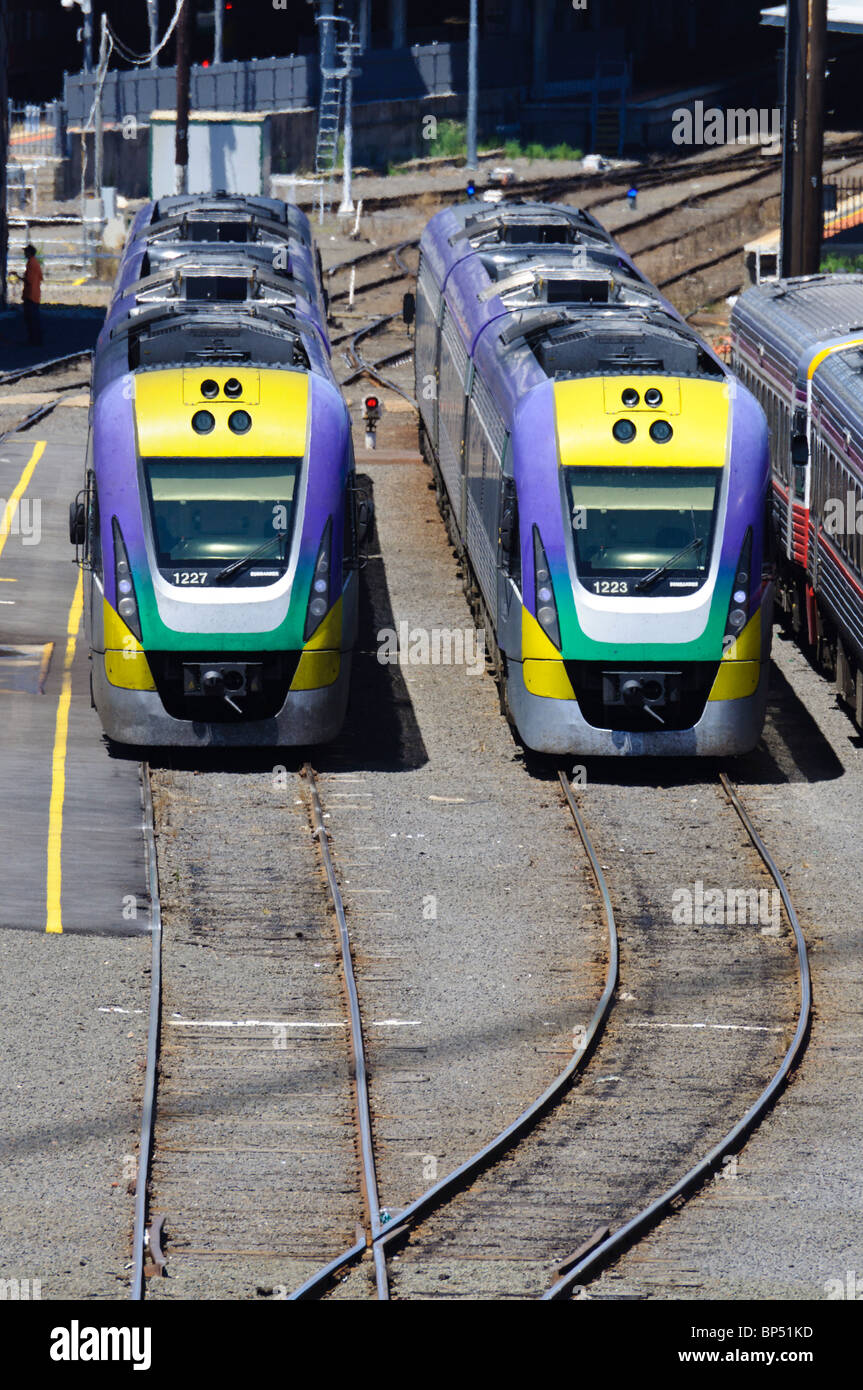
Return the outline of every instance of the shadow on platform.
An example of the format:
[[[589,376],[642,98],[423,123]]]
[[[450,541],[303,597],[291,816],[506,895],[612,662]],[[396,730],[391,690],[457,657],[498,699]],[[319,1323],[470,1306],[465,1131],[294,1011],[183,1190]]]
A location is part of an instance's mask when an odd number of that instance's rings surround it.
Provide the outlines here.
[[[34,367],[58,357],[93,348],[105,317],[105,309],[97,306],[62,306],[46,304],[41,305],[42,346],[36,347],[28,345],[19,293],[16,300],[0,313],[0,373]]]

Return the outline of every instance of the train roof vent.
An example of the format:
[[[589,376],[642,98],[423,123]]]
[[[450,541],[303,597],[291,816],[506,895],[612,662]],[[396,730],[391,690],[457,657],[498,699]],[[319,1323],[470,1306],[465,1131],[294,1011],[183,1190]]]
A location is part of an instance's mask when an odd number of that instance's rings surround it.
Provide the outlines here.
[[[258,319],[239,319],[205,314],[193,310],[178,316],[171,314],[134,328],[129,335],[129,368],[188,363],[233,363],[252,362],[309,369],[310,360],[298,328],[294,331],[285,325]]]
[[[506,219],[503,224],[500,240],[507,245],[573,245],[577,240],[577,228],[566,219],[541,219],[533,218],[529,220],[513,219]]]
[[[602,270],[591,271],[578,269],[572,271],[556,270],[551,274],[543,276],[538,281],[538,298],[547,303],[606,303],[610,301],[613,282],[612,277]]]
[[[661,327],[634,323],[593,327],[582,324],[551,327],[531,344],[537,359],[547,376],[554,377],[635,372],[684,376],[722,376],[723,370],[694,336]]]
[[[245,276],[209,275],[186,275],[183,280],[186,300],[223,301],[243,301],[249,296],[249,279]]]
[[[197,242],[236,243],[245,243],[249,241],[252,225],[250,220],[231,220],[187,217],[182,226],[182,236],[184,240]]]

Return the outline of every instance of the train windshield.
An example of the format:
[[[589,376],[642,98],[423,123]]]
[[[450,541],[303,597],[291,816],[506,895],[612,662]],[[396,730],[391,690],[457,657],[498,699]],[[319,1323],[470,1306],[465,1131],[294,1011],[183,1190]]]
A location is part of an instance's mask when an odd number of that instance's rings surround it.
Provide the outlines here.
[[[645,468],[571,467],[565,469],[566,493],[574,542],[577,571],[582,584],[594,592],[605,595],[684,596],[702,586],[709,569],[722,475],[720,469],[694,468]]]
[[[286,570],[295,509],[301,458],[152,458],[143,460],[159,570],[171,581],[181,585],[214,583],[228,565],[233,568],[229,577],[233,585],[274,583]],[[249,561],[236,569],[235,561]]]

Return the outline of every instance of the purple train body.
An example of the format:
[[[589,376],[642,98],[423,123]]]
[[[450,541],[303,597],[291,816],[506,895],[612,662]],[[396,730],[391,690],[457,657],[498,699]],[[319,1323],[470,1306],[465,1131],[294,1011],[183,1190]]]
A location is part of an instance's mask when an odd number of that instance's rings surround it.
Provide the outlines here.
[[[590,215],[564,205],[470,202],[434,216],[422,236],[416,307],[416,393],[421,409],[420,443],[436,473],[441,504],[469,575],[469,590],[487,632],[506,710],[526,744],[541,751],[571,754],[725,754],[751,750],[763,727],[772,618],[772,577],[766,502],[769,479],[766,424],[760,407]]]
[[[91,657],[93,698],[108,736],[120,742],[143,745],[312,744],[334,737],[344,720],[356,626],[359,525],[349,416],[331,369],[319,264],[306,219],[299,210],[275,201],[218,195],[164,199],[141,209],[132,226],[95,356],[85,488],[71,510],[70,535],[84,550],[86,628]]]

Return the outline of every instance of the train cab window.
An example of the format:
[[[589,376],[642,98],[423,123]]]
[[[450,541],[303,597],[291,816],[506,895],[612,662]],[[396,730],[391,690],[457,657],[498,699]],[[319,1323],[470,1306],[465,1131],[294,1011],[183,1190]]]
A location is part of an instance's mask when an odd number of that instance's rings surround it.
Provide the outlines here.
[[[297,496],[297,481],[302,461],[298,458],[151,458],[143,460],[157,564],[167,581],[184,586],[227,581],[237,586],[272,584],[283,575],[287,567]]]
[[[610,469],[606,467],[572,467],[564,469],[569,517],[573,537],[577,572],[582,583],[595,593],[652,597],[659,595],[682,597],[700,588],[708,575],[722,475],[718,468],[647,468],[639,466]]]

